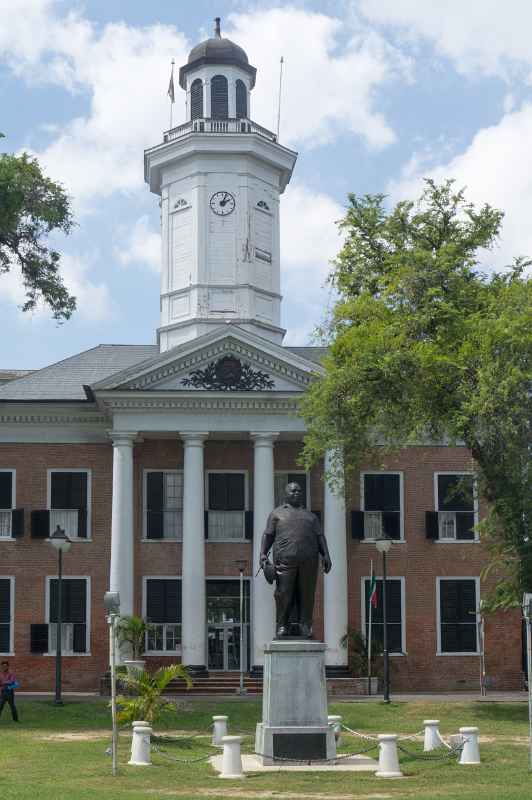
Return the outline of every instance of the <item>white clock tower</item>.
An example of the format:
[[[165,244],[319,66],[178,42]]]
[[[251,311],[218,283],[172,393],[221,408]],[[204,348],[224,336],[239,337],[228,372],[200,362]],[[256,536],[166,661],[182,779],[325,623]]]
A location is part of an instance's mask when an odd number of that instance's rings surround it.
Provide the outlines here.
[[[179,74],[180,87],[186,91],[187,121],[165,133],[163,143],[145,152],[145,178],[152,192],[161,195],[162,257],[161,297],[161,322],[158,332],[161,353],[198,337],[225,323],[232,323],[280,345],[285,332],[280,326],[279,199],[290,179],[298,154],[278,144],[276,135],[250,120],[250,94],[255,84],[256,69],[250,65],[244,50],[220,34],[220,20],[216,19],[214,36],[194,47]]]

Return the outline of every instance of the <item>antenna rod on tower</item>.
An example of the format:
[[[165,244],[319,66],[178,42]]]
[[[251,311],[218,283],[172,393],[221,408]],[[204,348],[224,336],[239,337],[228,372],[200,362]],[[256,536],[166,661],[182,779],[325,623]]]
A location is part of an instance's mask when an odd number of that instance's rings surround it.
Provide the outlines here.
[[[277,132],[277,142],[279,139],[280,128],[281,110],[282,85],[284,59],[281,55],[280,62],[279,90],[278,105]]]

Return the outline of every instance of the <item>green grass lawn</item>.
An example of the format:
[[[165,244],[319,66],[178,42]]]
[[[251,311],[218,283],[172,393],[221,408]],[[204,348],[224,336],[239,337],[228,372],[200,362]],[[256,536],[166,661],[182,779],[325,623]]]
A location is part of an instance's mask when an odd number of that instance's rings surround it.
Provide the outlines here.
[[[452,798],[458,800],[520,800],[532,796],[532,774],[528,770],[528,709],[526,703],[452,702],[366,703],[333,703],[329,713],[342,714],[345,724],[360,732],[409,734],[419,731],[425,718],[439,718],[442,736],[457,732],[461,725],[478,725],[481,733],[481,766],[460,766],[453,760],[427,762],[402,754],[400,759],[405,778],[397,780],[376,779],[372,773],[283,773],[251,775],[240,781],[221,781],[206,761],[185,765],[164,758],[160,753],[154,752],[152,768],[128,767],[130,736],[125,730],[120,737],[118,778],[111,777],[111,758],[104,753],[110,742],[110,716],[105,702],[70,702],[58,709],[49,701],[20,701],[19,706],[22,724],[14,725],[5,710],[0,722],[0,800],[103,800],[177,798],[200,800],[256,799],[317,800],[325,796],[337,800],[376,800]],[[180,701],[175,720],[158,730],[179,731],[179,739],[164,747],[175,758],[192,759],[214,751],[208,748],[212,714],[228,714],[230,733],[245,733],[245,750],[252,752],[255,722],[260,718],[260,703],[254,700],[217,702],[200,700]],[[361,749],[366,743],[346,735],[342,750],[352,752]],[[421,753],[420,744],[407,742],[408,751]]]

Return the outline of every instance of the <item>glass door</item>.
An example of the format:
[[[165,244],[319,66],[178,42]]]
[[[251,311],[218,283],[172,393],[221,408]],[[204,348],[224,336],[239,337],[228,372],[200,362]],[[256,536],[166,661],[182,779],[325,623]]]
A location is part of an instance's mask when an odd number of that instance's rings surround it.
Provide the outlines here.
[[[240,662],[240,644],[241,632],[240,609],[240,581],[232,580],[207,580],[207,635],[208,669],[214,671],[239,671],[241,667]],[[247,621],[249,617],[249,580],[245,579],[243,587],[243,630],[244,660],[243,667],[247,672],[249,661],[249,625]]]

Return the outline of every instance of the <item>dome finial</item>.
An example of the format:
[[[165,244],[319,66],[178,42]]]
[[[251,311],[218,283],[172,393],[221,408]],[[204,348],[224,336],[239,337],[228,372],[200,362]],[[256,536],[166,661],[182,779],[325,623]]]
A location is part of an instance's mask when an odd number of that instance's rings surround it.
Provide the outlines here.
[[[214,34],[216,38],[221,38],[221,19],[220,17],[216,17],[214,21],[215,23]]]

